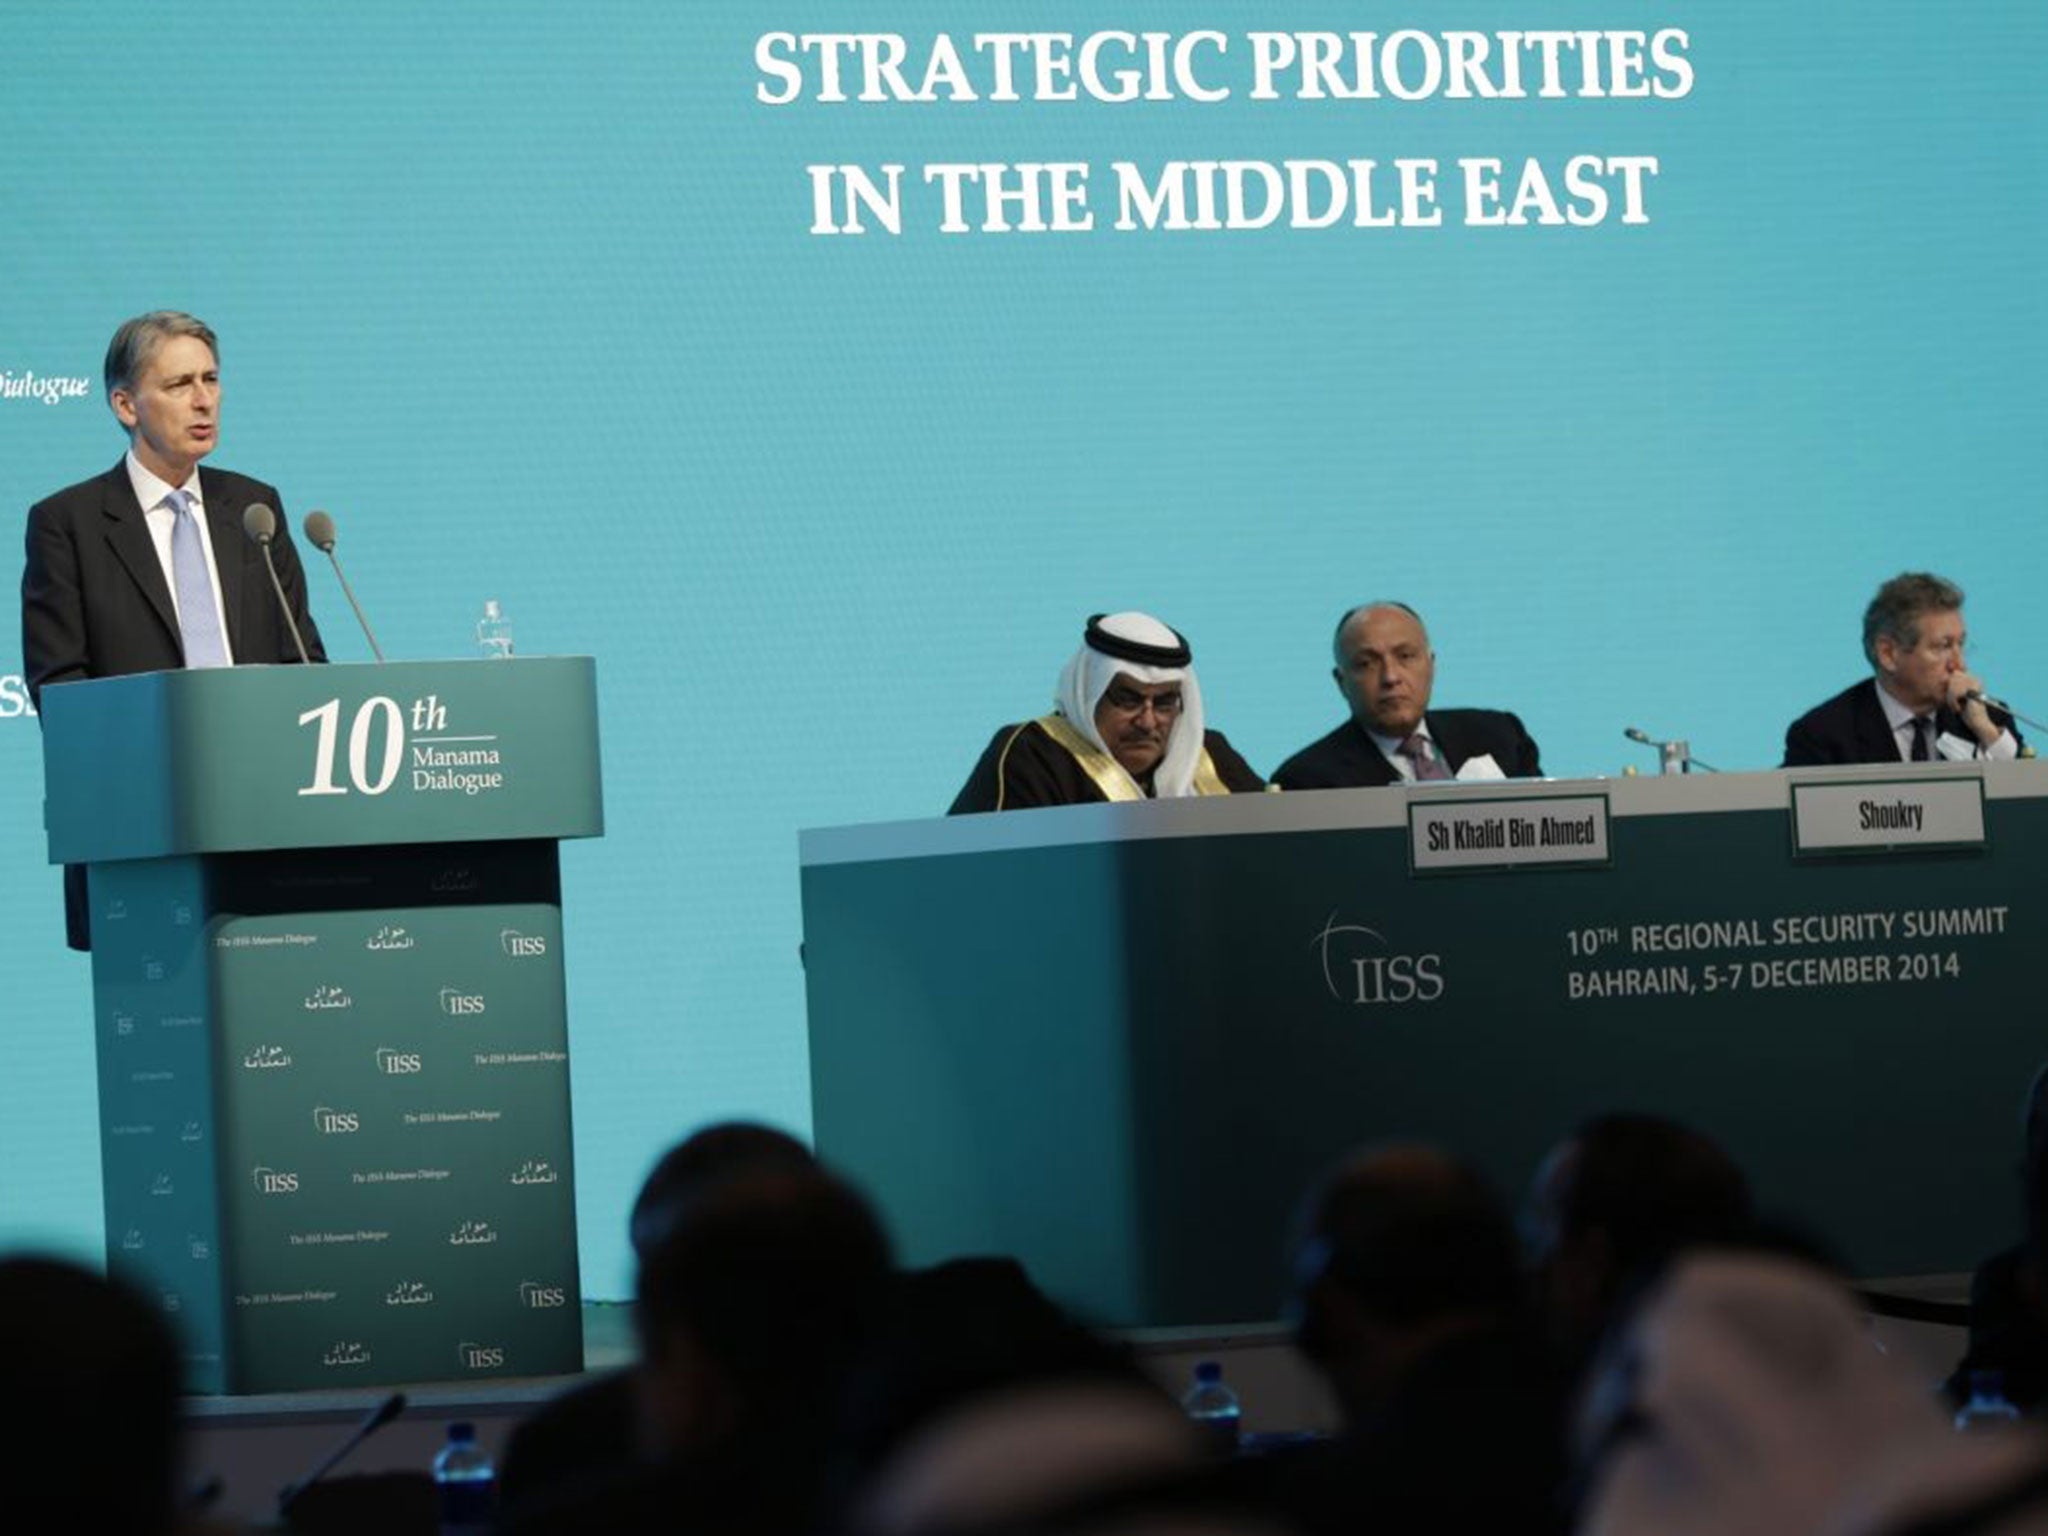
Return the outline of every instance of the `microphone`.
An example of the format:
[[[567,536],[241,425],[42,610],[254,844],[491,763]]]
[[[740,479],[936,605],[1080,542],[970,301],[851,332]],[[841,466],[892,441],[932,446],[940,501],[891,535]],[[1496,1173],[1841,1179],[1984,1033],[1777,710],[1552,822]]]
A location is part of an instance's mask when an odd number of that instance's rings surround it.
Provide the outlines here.
[[[294,1504],[321,1479],[371,1435],[403,1413],[408,1403],[404,1392],[394,1392],[377,1404],[345,1441],[311,1473],[279,1491],[276,1518],[281,1525]]]
[[[283,592],[271,551],[271,545],[277,533],[277,514],[269,505],[259,502],[248,505],[243,515],[243,527],[246,535],[262,549],[273,589],[302,664],[311,663],[289,604]]]
[[[376,660],[381,664],[385,659],[363,612],[334,553],[337,537],[334,519],[324,510],[313,510],[306,515],[302,527],[308,541],[327,555]]]
[[[1990,709],[1999,711],[2036,730],[2048,731],[2048,726],[2025,715],[2009,703],[1976,690],[1963,694],[1963,702],[1977,701]]]

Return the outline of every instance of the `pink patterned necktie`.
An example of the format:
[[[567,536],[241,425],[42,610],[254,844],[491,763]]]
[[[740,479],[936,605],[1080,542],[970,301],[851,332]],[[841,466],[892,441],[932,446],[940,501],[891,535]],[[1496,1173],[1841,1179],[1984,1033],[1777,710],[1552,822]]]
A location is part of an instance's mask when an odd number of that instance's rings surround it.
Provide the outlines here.
[[[1443,762],[1434,752],[1430,740],[1419,732],[1408,736],[1400,745],[1399,752],[1410,760],[1416,781],[1437,781],[1450,779],[1451,775]]]

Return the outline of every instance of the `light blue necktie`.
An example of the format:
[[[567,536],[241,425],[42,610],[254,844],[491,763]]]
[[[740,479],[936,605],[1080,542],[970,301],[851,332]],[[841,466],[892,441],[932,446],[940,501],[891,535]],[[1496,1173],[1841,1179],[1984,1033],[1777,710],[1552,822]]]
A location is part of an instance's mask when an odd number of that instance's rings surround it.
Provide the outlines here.
[[[193,510],[191,497],[182,490],[174,490],[164,498],[175,514],[172,538],[172,567],[186,666],[193,668],[229,665],[202,540],[206,537]]]

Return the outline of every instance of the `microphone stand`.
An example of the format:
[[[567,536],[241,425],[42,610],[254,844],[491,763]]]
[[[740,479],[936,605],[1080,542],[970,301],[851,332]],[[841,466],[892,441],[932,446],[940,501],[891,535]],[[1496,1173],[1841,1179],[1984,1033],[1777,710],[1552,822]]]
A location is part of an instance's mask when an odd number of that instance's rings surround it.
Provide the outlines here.
[[[312,1472],[280,1491],[275,1516],[280,1525],[285,1523],[293,1506],[328,1473],[372,1434],[402,1414],[408,1404],[404,1392],[394,1392],[377,1404],[348,1438]]]
[[[1691,773],[1696,768],[1704,772],[1719,773],[1719,769],[1691,754],[1688,742],[1682,739],[1664,740],[1654,739],[1635,726],[1624,729],[1624,736],[1631,741],[1658,749],[1660,760],[1660,775]]]

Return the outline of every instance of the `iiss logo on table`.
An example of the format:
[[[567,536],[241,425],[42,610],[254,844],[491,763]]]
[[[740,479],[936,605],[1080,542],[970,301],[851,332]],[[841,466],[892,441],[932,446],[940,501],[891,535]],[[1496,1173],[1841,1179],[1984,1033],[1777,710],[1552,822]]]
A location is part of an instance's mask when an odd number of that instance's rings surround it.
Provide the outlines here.
[[[1324,982],[1333,999],[1360,1006],[1430,1003],[1442,997],[1445,989],[1441,955],[1434,952],[1399,952],[1382,933],[1368,926],[1340,922],[1339,914],[1333,911],[1312,942],[1319,954]]]

